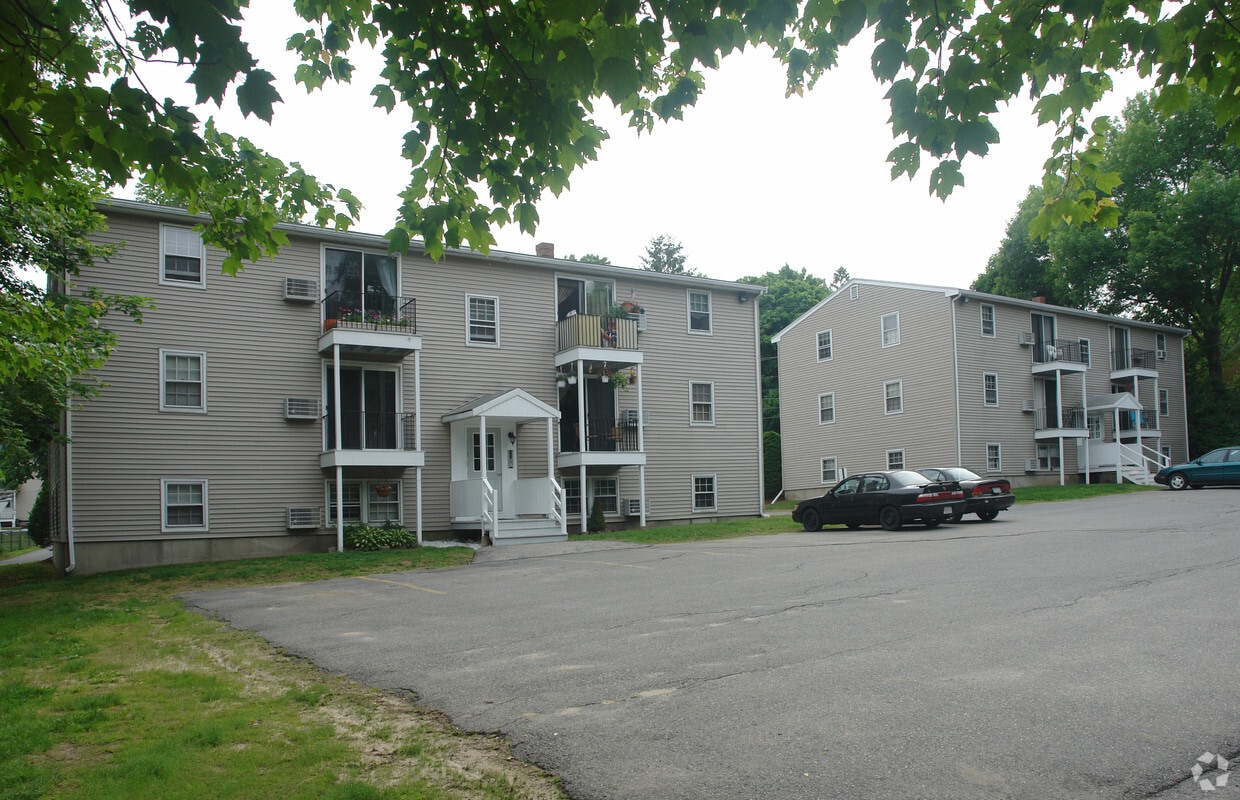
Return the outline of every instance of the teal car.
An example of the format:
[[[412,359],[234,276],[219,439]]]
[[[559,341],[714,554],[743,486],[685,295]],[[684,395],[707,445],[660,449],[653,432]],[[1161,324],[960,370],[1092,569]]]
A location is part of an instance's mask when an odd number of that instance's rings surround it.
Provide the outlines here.
[[[1155,483],[1166,485],[1175,490],[1217,485],[1240,485],[1240,447],[1223,447],[1212,451],[1188,463],[1165,467],[1154,476]]]

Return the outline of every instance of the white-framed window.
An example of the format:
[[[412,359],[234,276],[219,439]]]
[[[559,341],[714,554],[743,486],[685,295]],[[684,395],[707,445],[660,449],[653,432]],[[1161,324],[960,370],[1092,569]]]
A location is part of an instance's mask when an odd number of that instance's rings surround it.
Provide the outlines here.
[[[821,459],[821,482],[825,485],[833,485],[841,479],[840,471],[835,457],[825,457]]]
[[[187,227],[168,225],[161,225],[161,262],[159,283],[164,284],[205,288],[205,248],[199,233]]]
[[[993,305],[989,304],[980,304],[981,335],[987,337],[995,337],[995,309]]]
[[[850,300],[855,300],[859,299],[859,285],[854,285],[850,287]]]
[[[208,481],[201,479],[161,479],[161,504],[162,510],[161,531],[170,533],[185,532],[201,532],[209,530],[208,503]]]
[[[689,325],[688,329],[690,333],[711,334],[713,329],[712,323],[711,292],[689,290],[687,294],[688,316]]]
[[[1156,333],[1155,337],[1156,345],[1156,357],[1161,360],[1165,360],[1167,356],[1167,352],[1166,335],[1163,333]]]
[[[591,510],[596,502],[605,514],[619,514],[619,502],[618,479],[613,477],[604,478],[596,477],[591,480]]]
[[[400,480],[368,479],[343,481],[343,519],[345,524],[362,523],[380,525],[390,522],[396,524],[402,523],[402,489]],[[327,517],[329,526],[336,524],[336,482],[328,479],[325,483],[326,493]]]
[[[817,360],[820,362],[832,359],[832,337],[831,330],[819,331],[817,337]]]
[[[881,317],[881,327],[882,345],[884,348],[900,344],[899,312],[892,312]]]
[[[565,497],[565,514],[581,515],[581,484],[579,478],[568,478],[566,477],[561,479]]]
[[[1169,390],[1163,389],[1158,389],[1158,406],[1159,416],[1165,417],[1169,415]]]
[[[1078,341],[1081,362],[1088,368],[1091,364],[1090,347],[1090,340],[1086,338],[1080,338]]]
[[[1002,470],[1001,447],[1000,443],[987,443],[986,448],[987,472],[999,472]]]
[[[499,333],[498,298],[493,296],[466,295],[466,301],[467,345],[498,347],[500,342]]]
[[[1060,466],[1060,454],[1058,442],[1042,443],[1037,445],[1037,458],[1039,470],[1058,470]]]
[[[983,373],[984,395],[984,405],[989,406],[998,406],[999,402],[998,397],[998,377],[997,373]]]
[[[819,424],[831,424],[835,422],[835,394],[832,392],[819,395]]]
[[[897,380],[884,383],[885,407],[885,414],[893,414],[902,413],[903,409],[902,386],[902,380]]]
[[[197,413],[205,413],[207,409],[206,361],[206,353],[199,351],[185,351],[160,349],[160,410]]]
[[[1100,416],[1090,415],[1087,420],[1088,438],[1092,440],[1101,440],[1103,436],[1102,418]]]
[[[689,382],[690,404],[690,424],[695,425],[714,425],[714,398],[712,382]]]
[[[900,470],[905,468],[905,452],[902,448],[895,450],[888,450],[886,453],[887,470]]]
[[[482,438],[481,431],[475,430],[470,433],[471,458],[470,465],[470,473],[471,477],[481,476],[483,467],[482,462]],[[493,473],[497,471],[496,450],[497,434],[493,431],[488,431],[486,437],[486,473]]]
[[[717,507],[716,498],[716,474],[693,474],[692,479],[692,485],[693,489],[692,498],[694,512],[709,511],[715,511]]]
[[[1161,445],[1159,449],[1160,449],[1160,454],[1163,456],[1165,464],[1171,464],[1171,447],[1168,445]]]

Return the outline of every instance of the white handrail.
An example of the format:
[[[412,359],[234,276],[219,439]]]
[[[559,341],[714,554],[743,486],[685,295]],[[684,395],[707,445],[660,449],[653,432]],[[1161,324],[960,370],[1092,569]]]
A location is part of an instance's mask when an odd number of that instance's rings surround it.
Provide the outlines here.
[[[549,515],[552,521],[556,522],[562,533],[567,534],[567,528],[566,501],[564,489],[554,478],[550,478],[551,503]]]
[[[481,531],[484,539],[487,533],[488,522],[490,523],[491,539],[493,545],[498,537],[498,509],[496,505],[496,496],[495,489],[484,475],[481,479],[482,485]]]

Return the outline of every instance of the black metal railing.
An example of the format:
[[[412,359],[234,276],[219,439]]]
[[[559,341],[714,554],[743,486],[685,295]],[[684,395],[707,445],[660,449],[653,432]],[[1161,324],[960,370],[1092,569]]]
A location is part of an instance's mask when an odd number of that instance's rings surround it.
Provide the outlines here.
[[[416,449],[416,415],[412,413],[390,412],[341,412],[341,441],[343,450],[400,450],[411,451]],[[326,442],[325,449],[330,450],[336,449],[334,413],[329,410],[325,417]]]
[[[384,292],[334,292],[322,300],[325,331],[335,327],[357,329],[416,333],[416,299],[412,297],[388,295]]]
[[[592,417],[587,419],[585,447],[580,438],[580,425],[576,421],[563,423],[561,427],[561,452],[571,453],[578,452],[639,452],[638,429],[635,419],[629,418],[614,419]]]
[[[1133,369],[1157,370],[1156,354],[1154,350],[1131,348],[1111,351],[1112,367],[1114,371]]]
[[[1035,430],[1070,429],[1083,429],[1085,425],[1085,413],[1082,407],[1064,409],[1057,413],[1055,409],[1040,408],[1035,410],[1034,415]]]
[[[1033,363],[1042,363],[1065,362],[1081,364],[1087,364],[1086,357],[1079,341],[1070,341],[1050,340],[1034,346],[1033,351]]]

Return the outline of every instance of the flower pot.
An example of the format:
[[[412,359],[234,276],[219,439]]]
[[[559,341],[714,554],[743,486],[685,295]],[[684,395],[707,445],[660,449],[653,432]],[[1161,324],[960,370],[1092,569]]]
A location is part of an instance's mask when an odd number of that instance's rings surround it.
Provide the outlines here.
[[[337,322],[337,318],[326,318],[324,321],[324,332],[328,331],[332,329],[336,326]]]
[[[387,484],[379,484],[374,487],[377,496],[381,498],[386,498],[390,496],[392,492],[392,487]]]

